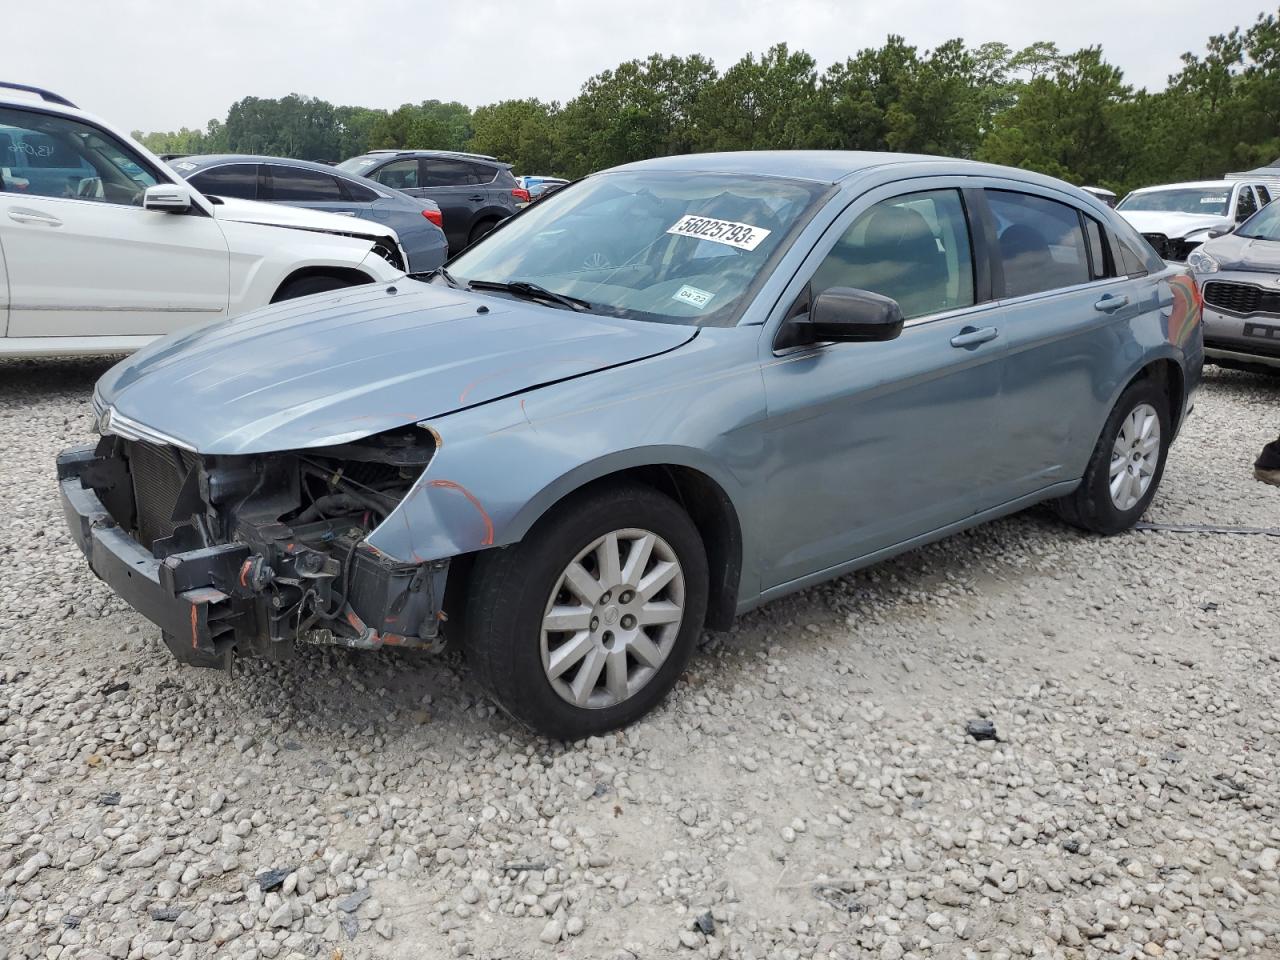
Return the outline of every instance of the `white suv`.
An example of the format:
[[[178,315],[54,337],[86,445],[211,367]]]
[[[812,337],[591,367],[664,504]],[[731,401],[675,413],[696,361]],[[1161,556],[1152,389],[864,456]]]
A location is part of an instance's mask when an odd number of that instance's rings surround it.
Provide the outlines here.
[[[56,94],[18,84],[0,83],[0,356],[66,355],[133,351],[162,334],[205,320],[233,316],[272,302],[355,284],[393,280],[403,275],[405,259],[394,231],[382,225],[294,207],[203,196],[133,139],[90,116]]]

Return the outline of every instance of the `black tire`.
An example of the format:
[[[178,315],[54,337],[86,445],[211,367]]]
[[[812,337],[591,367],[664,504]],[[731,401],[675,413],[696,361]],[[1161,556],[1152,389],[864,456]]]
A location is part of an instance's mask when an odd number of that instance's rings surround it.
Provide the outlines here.
[[[1163,475],[1172,433],[1169,409],[1169,399],[1164,390],[1152,380],[1144,378],[1134,382],[1123,392],[1108,418],[1089,461],[1080,487],[1071,494],[1054,502],[1054,507],[1062,518],[1073,525],[1104,535],[1113,535],[1129,529],[1139,520],[1156,494]],[[1121,510],[1113,500],[1110,488],[1110,469],[1113,449],[1125,420],[1143,403],[1155,409],[1159,421],[1160,437],[1158,461],[1146,491],[1130,509]]]
[[[497,219],[486,219],[480,221],[473,226],[469,234],[468,241],[468,247],[476,243],[494,229],[499,222]]]
[[[355,285],[349,279],[328,275],[315,275],[297,278],[286,282],[276,293],[271,302],[275,303],[313,294],[335,290]]]
[[[704,622],[709,587],[705,548],[694,525],[679,503],[651,488],[629,484],[595,488],[562,502],[547,513],[517,545],[476,554],[466,612],[469,627],[465,652],[479,682],[506,713],[539,733],[556,739],[571,740],[599,734],[631,723],[656,706],[676,683],[691,655]],[[683,612],[671,650],[642,687],[616,704],[598,707],[580,707],[559,696],[545,672],[542,659],[542,625],[547,606],[564,570],[599,537],[629,528],[653,532],[672,549],[683,576]]]

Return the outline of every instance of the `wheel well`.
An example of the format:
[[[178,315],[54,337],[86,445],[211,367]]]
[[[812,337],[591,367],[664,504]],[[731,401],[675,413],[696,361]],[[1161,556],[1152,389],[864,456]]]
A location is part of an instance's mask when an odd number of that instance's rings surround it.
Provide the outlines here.
[[[670,464],[657,464],[626,469],[597,479],[566,496],[572,496],[589,487],[628,481],[642,483],[668,495],[684,508],[698,530],[707,553],[709,586],[706,622],[711,629],[728,630],[735,618],[742,564],[742,540],[740,523],[732,502],[719,484],[705,473],[686,466]]]
[[[707,551],[709,586],[706,625],[714,630],[729,630],[735,618],[742,564],[742,544],[740,523],[731,500],[716,481],[696,469],[670,464],[656,464],[624,469],[593,480],[567,493],[546,509],[598,486],[631,482],[649,486],[671,497],[683,506],[697,529]],[[471,572],[477,554],[471,553],[452,558],[443,603],[449,619],[448,635],[465,636],[468,628],[465,618],[466,599],[470,590]]]
[[[1152,362],[1140,370],[1129,383],[1144,379],[1149,379],[1158,385],[1165,393],[1169,406],[1168,412],[1172,429],[1176,433],[1180,425],[1179,421],[1182,414],[1184,401],[1184,378],[1182,369],[1175,361],[1165,359]]]
[[[301,267],[291,273],[280,283],[272,297],[272,302],[278,302],[281,293],[293,282],[313,277],[331,277],[343,280],[352,285],[368,284],[374,282],[372,277],[360,270],[353,268],[330,266]]]

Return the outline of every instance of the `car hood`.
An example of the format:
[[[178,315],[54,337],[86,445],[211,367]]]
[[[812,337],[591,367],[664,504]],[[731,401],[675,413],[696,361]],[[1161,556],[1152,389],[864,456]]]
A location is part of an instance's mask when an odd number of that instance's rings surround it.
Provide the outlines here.
[[[300,207],[234,198],[218,197],[219,202],[209,204],[216,219],[280,227],[379,239],[388,237],[398,241],[398,237],[392,228],[358,218],[341,216]]]
[[[119,429],[175,442],[203,453],[238,454],[286,450],[342,443],[552,383],[635,361],[677,348],[698,334],[695,327],[616,319],[439,287],[407,279],[307,297],[162,338],[110,369],[99,382],[94,405],[110,407]]]
[[[1160,211],[1135,211],[1119,210],[1118,213],[1140,233],[1158,233],[1172,239],[1180,239],[1196,233],[1216,229],[1228,229],[1233,223],[1230,217],[1216,215],[1207,215]]]
[[[1280,273],[1280,242],[1243,237],[1231,233],[1208,241],[1202,249],[1216,260],[1222,270],[1235,270]]]

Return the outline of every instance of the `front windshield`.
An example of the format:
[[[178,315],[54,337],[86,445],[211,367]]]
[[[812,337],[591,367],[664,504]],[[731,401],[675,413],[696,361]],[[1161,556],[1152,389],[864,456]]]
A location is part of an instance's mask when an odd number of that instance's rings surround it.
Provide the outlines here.
[[[1197,214],[1223,216],[1227,214],[1231,191],[1230,186],[1209,188],[1182,188],[1129,194],[1119,205],[1117,210],[1128,211],[1179,212]]]
[[[829,188],[822,184],[778,178],[689,172],[621,171],[595,176],[558,191],[534,205],[448,265],[452,281],[461,285],[489,283],[535,285],[563,298],[575,298],[580,309],[613,316],[692,325],[733,325],[753,290]]]
[[[1264,207],[1237,228],[1234,235],[1245,238],[1272,241],[1280,241],[1280,204],[1272,203]]]

